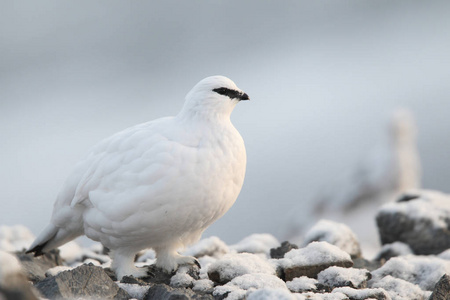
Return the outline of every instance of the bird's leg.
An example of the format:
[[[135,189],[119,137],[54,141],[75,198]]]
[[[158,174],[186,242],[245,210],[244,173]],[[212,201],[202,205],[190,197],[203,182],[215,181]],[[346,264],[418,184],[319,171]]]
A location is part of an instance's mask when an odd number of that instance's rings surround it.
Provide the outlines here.
[[[156,266],[163,269],[168,272],[171,273],[177,270],[180,265],[197,265],[200,269],[200,265],[198,261],[195,257],[187,256],[182,256],[175,250],[167,248],[162,248],[158,249],[155,249],[157,255]]]
[[[112,252],[112,263],[111,267],[115,273],[119,281],[125,276],[132,276],[136,278],[149,276],[147,268],[138,268],[134,265],[135,251],[130,251],[116,250]]]

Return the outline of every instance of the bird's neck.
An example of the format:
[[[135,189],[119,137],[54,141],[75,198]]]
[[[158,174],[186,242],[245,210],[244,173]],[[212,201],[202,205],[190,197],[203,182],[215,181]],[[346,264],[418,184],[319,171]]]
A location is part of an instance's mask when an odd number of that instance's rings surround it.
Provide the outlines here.
[[[217,111],[212,108],[211,109],[205,108],[199,109],[184,107],[181,111],[176,117],[179,120],[185,123],[198,124],[205,124],[209,125],[218,124],[216,125],[222,124],[226,124],[230,123],[230,112]]]

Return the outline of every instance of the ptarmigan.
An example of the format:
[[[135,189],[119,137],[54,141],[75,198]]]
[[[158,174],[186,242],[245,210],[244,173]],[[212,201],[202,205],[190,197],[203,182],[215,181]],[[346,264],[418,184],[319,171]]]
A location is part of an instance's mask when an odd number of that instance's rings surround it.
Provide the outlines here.
[[[197,241],[204,230],[225,213],[235,202],[243,184],[246,167],[246,153],[243,139],[230,121],[231,112],[240,100],[249,100],[248,95],[238,88],[232,80],[222,76],[211,76],[202,80],[187,94],[184,106],[177,116],[158,119],[132,127],[113,135],[97,144],[84,159],[79,162],[59,193],[55,203],[50,223],[34,242],[28,251],[38,255],[57,247],[83,234],[112,250],[112,268],[120,279],[126,275],[141,277],[146,275],[146,270],[134,267],[135,253],[146,248],[153,248],[157,254],[156,265],[170,272],[177,269],[178,265],[196,263],[196,258],[178,255],[177,249]]]

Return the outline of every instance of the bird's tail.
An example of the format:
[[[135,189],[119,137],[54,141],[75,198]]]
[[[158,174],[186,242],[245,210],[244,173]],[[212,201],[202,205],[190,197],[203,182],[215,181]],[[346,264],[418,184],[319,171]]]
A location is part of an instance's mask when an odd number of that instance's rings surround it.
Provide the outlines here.
[[[59,228],[52,224],[49,224],[40,235],[39,235],[26,252],[27,253],[34,253],[35,256],[39,256],[44,254],[44,253],[49,251],[60,246],[81,235],[81,233],[70,231],[64,228]]]

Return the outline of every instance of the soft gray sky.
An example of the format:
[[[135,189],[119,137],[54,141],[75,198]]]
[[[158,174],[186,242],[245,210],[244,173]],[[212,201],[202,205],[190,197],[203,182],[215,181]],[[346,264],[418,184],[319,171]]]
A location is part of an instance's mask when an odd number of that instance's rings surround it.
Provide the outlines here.
[[[0,1],[0,154],[0,225],[25,224],[37,235],[48,221],[56,194],[74,164],[94,143],[128,126],[178,112],[189,89],[203,77],[219,74],[228,76],[250,95],[252,101],[239,104],[231,118],[246,142],[248,158],[247,175],[243,190],[234,207],[205,233],[217,235],[230,244],[252,233],[267,232],[280,236],[279,228],[292,205],[307,204],[321,188],[353,165],[383,139],[390,113],[398,107],[409,107],[416,116],[419,129],[419,146],[423,167],[424,186],[450,192],[450,17],[450,3],[446,1],[262,1],[83,1]]]

